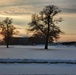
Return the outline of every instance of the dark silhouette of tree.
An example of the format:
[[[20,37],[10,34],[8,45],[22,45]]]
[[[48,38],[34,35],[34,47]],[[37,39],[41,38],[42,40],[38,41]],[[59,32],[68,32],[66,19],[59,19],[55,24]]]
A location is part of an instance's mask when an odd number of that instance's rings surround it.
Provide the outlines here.
[[[13,40],[11,40],[14,34],[16,34],[15,28],[16,29],[12,24],[12,19],[11,19],[7,17],[4,21],[3,19],[3,21],[0,25],[1,33],[3,36],[4,37],[3,40],[6,44],[6,47],[9,48],[9,43]]]
[[[54,17],[59,13],[62,11],[56,6],[52,5],[49,5],[44,8],[43,9],[37,16],[37,14],[33,14],[32,16],[32,20],[29,24],[30,28],[29,27],[29,31],[33,31],[34,34],[32,35],[36,37],[36,36],[39,37],[37,36],[45,38],[45,49],[48,49],[48,45],[49,39],[52,43],[55,39],[56,41],[59,37],[59,34],[62,33],[62,32],[59,27],[54,24],[57,24],[58,22],[62,22],[62,18],[55,19]]]

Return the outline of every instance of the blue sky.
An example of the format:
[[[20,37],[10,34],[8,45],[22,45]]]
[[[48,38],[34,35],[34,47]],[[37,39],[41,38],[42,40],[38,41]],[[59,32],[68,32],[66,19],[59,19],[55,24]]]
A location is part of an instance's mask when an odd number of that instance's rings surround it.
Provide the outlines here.
[[[18,35],[23,36],[24,36],[29,33],[27,33],[25,28],[27,28],[28,24],[29,23],[31,19],[31,15],[37,13],[38,13],[47,5],[55,5],[59,7],[62,11],[62,12],[58,15],[64,19],[65,20],[61,23],[57,25],[61,28],[61,30],[65,32],[65,35],[61,35],[60,41],[64,40],[62,41],[75,40],[76,42],[76,0],[0,0],[0,20],[2,20],[6,17],[14,18],[13,19],[13,23],[19,30],[20,28],[20,34]]]

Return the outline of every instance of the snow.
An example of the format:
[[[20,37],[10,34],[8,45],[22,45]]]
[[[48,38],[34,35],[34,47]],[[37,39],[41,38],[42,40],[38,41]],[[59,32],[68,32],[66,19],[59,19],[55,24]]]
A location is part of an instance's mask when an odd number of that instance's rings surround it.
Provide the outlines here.
[[[0,48],[0,56],[1,60],[3,58],[18,59],[47,59],[60,60],[76,60],[76,47],[72,47],[58,46],[49,46],[49,49],[47,50],[45,50],[43,45],[39,45],[41,46],[13,46],[9,48],[1,47]]]
[[[26,63],[25,64],[29,63],[42,64],[62,64],[60,63],[65,64],[76,64],[76,60],[52,60],[40,59],[0,59],[0,63],[3,64],[1,63],[6,64],[12,64],[17,63],[22,64]]]
[[[72,65],[60,64],[0,64],[0,75],[76,75],[76,65]]]
[[[10,46],[10,48],[5,48],[5,46],[0,46],[0,62],[10,62],[8,63],[0,63],[0,75],[32,75],[30,74],[35,75],[42,75],[40,74],[45,75],[76,75],[76,64],[72,64],[60,63],[58,62],[71,62],[76,63],[76,47],[72,46],[71,47],[69,46],[70,47],[64,46],[49,46],[49,49],[47,50],[44,49],[44,45],[37,45],[35,46]],[[21,64],[17,62],[45,62],[45,61],[49,63],[21,63]],[[60,64],[52,64],[49,62],[57,62]],[[16,62],[14,63],[9,63],[11,62]]]

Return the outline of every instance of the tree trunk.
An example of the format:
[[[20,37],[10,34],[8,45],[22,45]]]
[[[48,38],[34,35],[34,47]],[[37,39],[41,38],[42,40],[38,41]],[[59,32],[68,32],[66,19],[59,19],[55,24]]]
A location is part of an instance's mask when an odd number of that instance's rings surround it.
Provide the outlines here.
[[[47,19],[49,20],[47,20],[48,22],[47,32],[45,45],[45,49],[48,49],[48,44],[49,36],[50,24],[49,25],[50,20],[50,16],[49,15]]]
[[[6,48],[9,48],[8,42],[6,45],[7,45]]]
[[[8,27],[8,23],[7,25],[7,33],[6,44],[6,48],[9,48],[9,38]]]
[[[45,48],[46,49],[48,49],[48,36],[46,36]]]

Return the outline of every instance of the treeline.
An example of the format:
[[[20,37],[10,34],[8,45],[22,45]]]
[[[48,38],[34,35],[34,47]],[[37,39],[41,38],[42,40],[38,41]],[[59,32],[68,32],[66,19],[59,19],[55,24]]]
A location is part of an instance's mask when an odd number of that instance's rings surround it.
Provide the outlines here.
[[[69,42],[63,42],[57,43],[55,44],[61,45],[72,46],[76,46],[76,41],[73,41]]]
[[[45,44],[45,39],[43,38],[31,37],[12,37],[11,41],[9,41],[9,45],[32,45]],[[5,42],[3,41],[0,42],[1,45],[5,45]]]
[[[34,45],[45,44],[45,39],[44,38],[32,37],[12,37],[11,41],[9,41],[9,45]],[[49,41],[49,45],[58,45],[71,46],[76,46],[76,41],[66,42],[55,42],[57,43]],[[1,40],[0,45],[5,45],[5,43],[6,42],[2,41]]]

